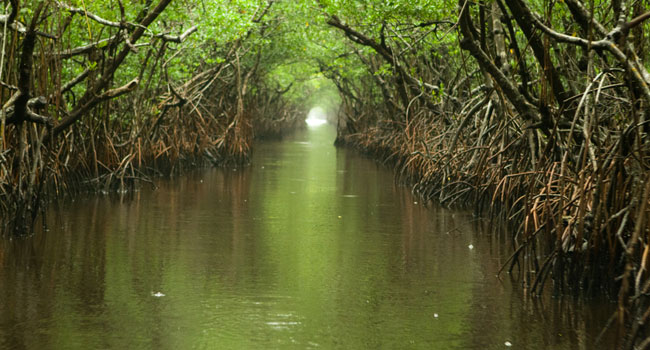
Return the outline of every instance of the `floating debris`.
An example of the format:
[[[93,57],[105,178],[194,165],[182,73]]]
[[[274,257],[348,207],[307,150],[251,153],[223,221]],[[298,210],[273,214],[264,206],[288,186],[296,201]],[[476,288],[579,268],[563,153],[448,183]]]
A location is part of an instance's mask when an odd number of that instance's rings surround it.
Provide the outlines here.
[[[503,344],[507,347],[511,347],[512,345],[512,343],[508,341],[507,341]]]
[[[155,297],[163,297],[166,295],[161,292],[159,292],[153,293],[152,291],[152,296]]]
[[[470,250],[474,249],[474,248],[473,244],[469,244],[468,247]]]
[[[440,316],[436,313],[434,313],[434,318],[438,318]]]

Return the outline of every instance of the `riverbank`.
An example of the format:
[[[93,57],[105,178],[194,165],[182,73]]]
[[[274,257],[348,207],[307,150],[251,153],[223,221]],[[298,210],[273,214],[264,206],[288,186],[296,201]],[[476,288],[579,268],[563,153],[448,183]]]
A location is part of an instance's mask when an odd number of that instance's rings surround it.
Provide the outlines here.
[[[97,124],[73,126],[71,130],[48,149],[33,153],[35,170],[13,180],[20,185],[12,186],[8,178],[11,172],[0,172],[0,230],[3,236],[18,236],[31,235],[34,231],[34,225],[45,219],[47,202],[59,197],[73,196],[81,192],[123,193],[133,191],[142,185],[153,185],[153,178],[177,175],[196,168],[208,166],[244,166],[248,163],[252,150],[252,142],[255,137],[263,138],[269,136],[278,138],[283,135],[277,130],[288,130],[304,127],[304,113],[290,107],[283,111],[283,119],[265,120],[262,125],[257,120],[241,119],[237,125],[227,124],[230,118],[212,118],[184,109],[166,116],[144,113],[140,114],[132,125],[125,125],[119,120],[108,120],[97,117]],[[14,171],[23,172],[27,170],[23,167],[16,167]],[[251,109],[256,109],[260,106],[251,105]]]
[[[540,159],[531,167],[527,143],[500,137],[485,140],[483,146],[469,145],[457,140],[456,133],[434,127],[422,120],[416,120],[406,128],[370,127],[359,133],[338,135],[337,144],[351,146],[392,167],[399,179],[410,185],[414,194],[448,207],[471,208],[479,215],[490,218],[496,225],[507,227],[511,255],[501,268],[501,272],[515,272],[527,294],[540,295],[547,288],[551,288],[554,295],[578,295],[588,297],[604,294],[619,302],[621,312],[635,313],[640,301],[629,297],[632,290],[628,282],[619,277],[636,270],[637,287],[642,276],[645,259],[633,260],[617,244],[621,237],[638,237],[645,230],[644,226],[627,224],[627,220],[635,217],[642,222],[647,209],[648,188],[642,174],[633,177],[630,171],[623,181],[619,172],[590,172],[588,168],[574,173],[566,170],[567,164],[549,157]],[[618,161],[611,160],[603,166],[609,169],[615,168]],[[629,190],[615,192],[616,182]]]
[[[331,146],[336,133],[330,125],[289,134],[283,141],[256,141],[249,167],[202,168],[173,177],[155,179],[157,190],[147,188],[124,195],[94,195],[62,201],[48,208],[47,231],[24,239],[0,240],[0,348],[152,348],[160,344],[175,348],[271,349],[275,348],[422,349],[482,350],[506,348],[505,342],[511,342],[512,348],[570,350],[590,350],[598,347],[593,343],[614,306],[600,299],[578,300],[571,298],[528,298],[514,279],[493,277],[509,253],[501,235],[490,234],[488,223],[463,210],[448,210],[434,205],[424,206],[405,187],[395,183],[393,171],[354,151]],[[608,333],[602,348],[612,348],[614,340]]]

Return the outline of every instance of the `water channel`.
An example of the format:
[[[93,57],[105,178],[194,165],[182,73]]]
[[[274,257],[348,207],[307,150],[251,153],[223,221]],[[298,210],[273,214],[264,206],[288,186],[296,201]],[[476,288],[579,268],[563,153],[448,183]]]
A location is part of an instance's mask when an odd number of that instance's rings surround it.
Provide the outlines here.
[[[0,240],[0,349],[202,349],[609,349],[608,337],[599,345],[592,344],[615,306],[605,301],[525,297],[521,287],[507,275],[496,278],[496,273],[511,251],[504,238],[488,229],[489,223],[466,212],[421,205],[406,188],[396,185],[391,171],[351,150],[334,148],[335,129],[327,124],[302,131],[284,140],[257,143],[251,166],[241,169],[204,169],[170,180],[156,180],[156,190],[146,188],[126,196],[94,195],[52,205],[47,219],[49,230],[26,239]]]

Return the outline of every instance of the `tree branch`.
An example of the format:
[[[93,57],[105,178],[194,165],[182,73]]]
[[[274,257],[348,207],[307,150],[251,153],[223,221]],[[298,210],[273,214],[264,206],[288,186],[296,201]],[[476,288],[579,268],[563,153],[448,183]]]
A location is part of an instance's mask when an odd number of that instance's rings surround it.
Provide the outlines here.
[[[18,90],[14,104],[14,117],[16,121],[15,123],[19,124],[27,118],[27,105],[30,98],[30,87],[33,64],[33,54],[35,46],[36,36],[35,30],[43,5],[42,1],[37,8],[31,20],[30,25],[26,32],[25,37],[22,44],[23,48],[21,53],[18,74],[18,80],[17,84]]]
[[[136,87],[139,79],[135,79],[126,85],[120,88],[107,91],[102,94],[101,91],[107,88],[112,80],[115,72],[131,51],[130,47],[126,46],[121,49],[112,62],[104,70],[101,77],[93,86],[86,90],[79,103],[70,114],[62,119],[59,124],[53,128],[52,135],[56,136],[79,119],[84,114],[100,102],[107,99],[116,97],[122,94],[130,91]],[[162,12],[169,4],[172,0],[160,0],[154,9],[149,12],[144,14],[141,21],[137,25],[129,38],[130,43],[135,44],[142,36],[147,28]]]
[[[51,53],[52,56],[55,56],[61,59],[65,59],[73,57],[79,55],[88,53],[94,49],[98,48],[99,45],[110,42],[118,37],[116,34],[111,37],[99,40],[86,45],[59,52]]]
[[[121,23],[107,20],[84,9],[70,6],[61,2],[57,1],[57,5],[71,13],[76,14],[81,14],[91,19],[100,24],[107,26],[119,28],[124,28],[124,25]]]
[[[255,23],[260,23],[263,18],[268,12],[275,1],[273,0],[271,0],[267,5],[260,15],[256,18],[252,19],[252,22]]]
[[[163,40],[167,42],[170,42],[181,43],[190,35],[198,30],[198,27],[199,26],[195,25],[190,28],[180,35],[176,36],[166,35],[160,35],[159,37]]]
[[[501,70],[493,63],[487,54],[480,47],[474,37],[471,28],[469,13],[469,8],[463,7],[459,16],[459,24],[463,38],[460,43],[461,47],[469,52],[477,61],[481,67],[487,71],[501,89],[510,102],[524,119],[532,123],[540,122],[540,118],[538,110],[532,105],[528,103],[524,97]],[[548,134],[548,125],[542,130]]]
[[[25,25],[17,21],[11,19],[12,14],[4,14],[0,16],[0,24],[3,24],[7,23],[8,27],[22,34],[26,34],[28,29]],[[48,33],[42,32],[43,31],[34,30],[35,34],[39,36],[46,37],[52,39],[57,39],[57,37]]]
[[[87,67],[83,72],[73,79],[62,86],[60,92],[63,93],[68,91],[74,87],[76,85],[85,79],[88,75],[90,71]]]
[[[645,21],[646,20],[650,18],[650,11],[648,11],[636,17],[628,22],[624,24],[625,30],[629,30]]]
[[[628,57],[613,41],[614,38],[620,38],[621,35],[626,35],[626,30],[624,27],[630,22],[619,25],[607,34],[604,39],[594,41],[590,41],[582,38],[570,36],[556,31],[546,26],[535,16],[533,16],[534,24],[545,33],[558,41],[576,45],[586,48],[605,50],[610,52],[619,62],[625,66],[628,73],[630,73],[641,89],[648,106],[650,106],[650,82],[648,78],[650,76],[642,65],[635,65]],[[637,21],[635,25],[640,23],[644,19],[650,18],[650,15],[644,14],[636,18],[642,18]]]
[[[72,124],[84,114],[101,102],[107,100],[112,99],[133,91],[139,85],[139,80],[136,78],[125,85],[111,90],[109,90],[79,106],[69,115],[61,120],[61,122],[54,127],[53,132],[56,135]]]

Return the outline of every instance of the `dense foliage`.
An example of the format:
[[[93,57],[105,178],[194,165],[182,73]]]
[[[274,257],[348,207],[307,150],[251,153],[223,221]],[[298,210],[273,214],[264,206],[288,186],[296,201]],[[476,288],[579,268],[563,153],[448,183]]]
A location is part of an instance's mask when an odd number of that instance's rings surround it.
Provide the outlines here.
[[[86,184],[105,190],[122,189],[152,174],[209,159],[213,163],[246,162],[254,135],[277,133],[298,124],[310,106],[320,105],[338,117],[339,142],[359,147],[393,164],[419,195],[449,205],[474,206],[478,212],[496,214],[511,228],[513,255],[504,267],[518,273],[525,288],[539,294],[550,280],[555,293],[607,293],[618,298],[620,307],[615,319],[630,330],[620,346],[625,349],[649,347],[648,329],[650,280],[646,269],[650,239],[650,158],[648,144],[650,93],[647,6],[644,1],[527,1],[523,0],[435,1],[424,0],[356,1],[269,1],[219,0],[195,2],[145,1],[126,4],[119,1],[11,1],[5,2],[6,14],[1,16],[2,31],[0,187],[0,206],[7,229],[13,232],[29,232],[45,194]]]

